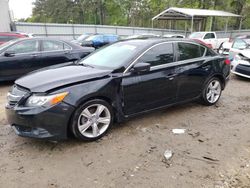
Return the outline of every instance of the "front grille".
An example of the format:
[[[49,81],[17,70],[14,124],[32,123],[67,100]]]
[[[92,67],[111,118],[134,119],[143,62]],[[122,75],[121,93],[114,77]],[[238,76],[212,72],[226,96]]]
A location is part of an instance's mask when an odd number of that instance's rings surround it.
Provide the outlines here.
[[[236,72],[246,75],[250,76],[250,66],[244,65],[237,65],[236,69],[235,70]]]
[[[21,101],[22,98],[28,94],[28,91],[16,85],[14,85],[11,90],[7,95],[7,101],[10,106],[14,106]]]

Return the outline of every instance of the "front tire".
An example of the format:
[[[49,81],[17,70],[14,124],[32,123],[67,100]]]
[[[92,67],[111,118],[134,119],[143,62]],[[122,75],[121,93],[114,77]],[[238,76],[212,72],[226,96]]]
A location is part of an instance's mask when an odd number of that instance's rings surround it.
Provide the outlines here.
[[[207,82],[207,83],[203,89],[202,96],[202,100],[204,105],[210,106],[215,104],[219,101],[222,91],[222,86],[221,82],[218,78],[214,77]]]
[[[94,141],[100,138],[105,135],[113,123],[113,112],[112,108],[106,101],[102,100],[91,100],[80,106],[76,111],[73,116],[71,125],[71,129],[75,137],[81,140],[90,141]]]

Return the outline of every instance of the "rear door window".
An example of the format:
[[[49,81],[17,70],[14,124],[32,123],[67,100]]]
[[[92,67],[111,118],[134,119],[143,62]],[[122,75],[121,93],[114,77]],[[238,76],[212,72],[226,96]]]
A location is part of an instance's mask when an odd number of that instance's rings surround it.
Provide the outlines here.
[[[139,62],[148,63],[152,66],[151,67],[155,66],[164,65],[165,64],[174,62],[174,55],[173,44],[171,43],[164,43],[166,44],[161,44],[154,47],[144,54],[138,61]]]
[[[62,50],[69,48],[67,47],[66,47],[64,43],[59,41],[45,40],[43,40],[42,43],[42,51],[64,51]]]
[[[191,59],[198,58],[203,56],[205,51],[205,48],[199,45],[194,44],[190,43],[180,43],[182,42],[178,43],[178,61],[188,60]]]

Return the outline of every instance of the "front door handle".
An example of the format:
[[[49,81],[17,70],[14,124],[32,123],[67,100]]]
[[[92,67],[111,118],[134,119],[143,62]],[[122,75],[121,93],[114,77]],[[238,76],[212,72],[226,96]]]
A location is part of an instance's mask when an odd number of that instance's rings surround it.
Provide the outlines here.
[[[178,75],[174,73],[170,73],[172,74],[169,74],[165,77],[170,80],[174,80],[174,78]]]
[[[35,54],[31,54],[31,57],[37,57],[39,55]]]

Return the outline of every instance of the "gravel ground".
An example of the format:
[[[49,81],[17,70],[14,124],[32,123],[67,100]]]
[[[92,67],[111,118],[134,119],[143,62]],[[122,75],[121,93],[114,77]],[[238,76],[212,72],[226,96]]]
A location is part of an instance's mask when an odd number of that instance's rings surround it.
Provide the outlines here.
[[[67,188],[84,187],[135,187],[180,188],[209,187],[214,188],[241,187],[250,188],[250,81],[232,76],[231,80],[217,105],[208,108],[197,103],[192,103],[163,110],[137,117],[125,123],[115,125],[108,135],[96,142],[87,143],[77,141],[73,139],[57,143],[35,140],[16,136],[8,124],[4,113],[5,97],[10,84],[1,84],[0,91],[0,187],[16,188],[31,187]],[[175,128],[186,128],[185,134],[175,135],[171,131]],[[165,150],[170,150],[174,153],[170,160],[163,159]]]

